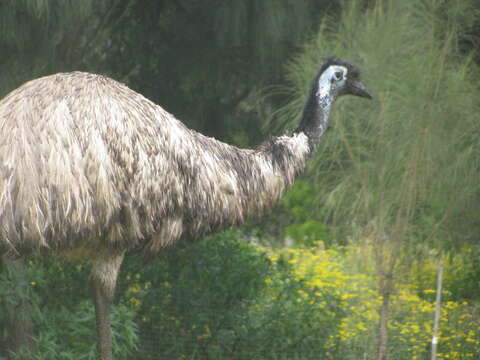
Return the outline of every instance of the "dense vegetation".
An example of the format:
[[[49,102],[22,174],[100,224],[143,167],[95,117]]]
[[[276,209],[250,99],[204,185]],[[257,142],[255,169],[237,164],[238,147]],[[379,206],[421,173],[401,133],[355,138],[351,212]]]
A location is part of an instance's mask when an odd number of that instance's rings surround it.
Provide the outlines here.
[[[371,242],[326,249],[324,243],[317,241],[308,246],[274,250],[261,246],[248,244],[239,232],[230,231],[195,244],[183,244],[166,252],[160,259],[145,265],[140,258],[130,257],[123,268],[113,318],[114,340],[117,359],[192,359],[346,359],[371,358],[375,351],[378,308],[381,303]],[[34,318],[37,328],[38,359],[95,359],[94,311],[89,299],[88,282],[88,266],[49,261],[29,270],[30,282],[25,294],[34,303]],[[391,306],[389,359],[423,359],[428,356],[435,302],[435,288],[436,260],[428,259],[402,272],[403,277],[396,285],[396,294]],[[466,285],[465,271],[468,267],[469,249],[450,258],[446,270],[439,354],[443,359],[462,359],[475,360],[480,352],[480,343],[478,299],[465,298],[458,289]],[[0,287],[3,291],[16,291],[10,280],[3,278]],[[29,354],[18,359],[32,359]]]
[[[46,1],[0,1],[0,48],[5,57],[0,58],[0,91],[2,95],[28,79],[53,72],[77,69],[106,73],[140,91],[195,128],[238,145],[250,145],[297,123],[309,84],[322,56],[335,54],[361,65],[365,81],[375,98],[371,104],[350,99],[337,105],[332,125],[308,169],[273,212],[234,231],[228,231],[195,244],[180,244],[147,264],[133,253],[123,266],[113,317],[116,359],[430,359],[430,344],[434,329],[435,306],[440,306],[437,358],[477,360],[480,355],[480,320],[479,165],[480,136],[478,50],[479,6],[471,0],[340,1],[162,1],[130,1],[118,0],[70,2]],[[26,299],[32,304],[38,359],[91,359],[95,357],[94,311],[88,295],[88,264],[72,264],[44,258],[31,263],[26,286],[15,286],[15,273],[4,271],[0,279],[0,325],[15,310],[11,298]],[[444,273],[441,303],[437,301],[436,278],[439,268]],[[0,350],[8,337],[6,326],[0,333]],[[19,354],[18,360],[32,356]]]

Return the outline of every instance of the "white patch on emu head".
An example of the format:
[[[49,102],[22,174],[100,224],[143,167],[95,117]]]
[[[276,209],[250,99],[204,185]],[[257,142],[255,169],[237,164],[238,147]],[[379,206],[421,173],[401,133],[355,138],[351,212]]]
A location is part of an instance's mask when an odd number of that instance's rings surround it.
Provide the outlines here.
[[[324,108],[329,108],[333,100],[332,96],[337,89],[342,87],[345,83],[347,79],[348,70],[346,67],[338,65],[331,65],[321,74],[318,80],[318,86],[316,94],[320,105]]]

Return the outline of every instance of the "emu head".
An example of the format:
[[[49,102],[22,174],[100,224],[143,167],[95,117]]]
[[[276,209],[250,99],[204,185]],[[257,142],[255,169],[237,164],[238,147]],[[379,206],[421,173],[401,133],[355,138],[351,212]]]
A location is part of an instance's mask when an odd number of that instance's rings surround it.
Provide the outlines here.
[[[348,94],[371,99],[372,97],[360,79],[360,70],[354,65],[338,58],[330,57],[325,60],[321,67],[314,84],[316,96],[319,102],[336,99],[336,97]]]
[[[304,132],[309,139],[309,145],[311,149],[315,148],[328,125],[328,120],[331,108],[337,97],[348,94],[362,97],[370,99],[372,98],[367,89],[360,80],[360,72],[358,68],[352,64],[343,60],[333,57],[329,57],[324,62],[321,67],[319,72],[314,79],[310,94],[305,105],[300,123],[296,130],[298,132]]]

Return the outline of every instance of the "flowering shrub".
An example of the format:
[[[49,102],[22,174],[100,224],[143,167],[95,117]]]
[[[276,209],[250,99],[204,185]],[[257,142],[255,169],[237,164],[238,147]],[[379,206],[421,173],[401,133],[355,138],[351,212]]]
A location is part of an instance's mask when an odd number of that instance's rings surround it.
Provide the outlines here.
[[[376,279],[368,249],[359,245],[326,249],[318,241],[312,247],[274,250],[262,248],[239,240],[238,232],[229,231],[197,243],[177,246],[147,265],[142,265],[142,258],[128,257],[122,269],[112,320],[118,358],[141,359],[246,359],[250,360],[287,359],[373,359],[380,301]],[[38,359],[57,358],[95,358],[94,308],[88,297],[88,268],[53,261],[28,274],[28,296],[34,306]],[[432,333],[434,306],[435,262],[427,261],[405,271],[405,278],[399,281],[392,297],[389,331],[389,359],[395,360],[428,358]],[[446,277],[439,338],[439,360],[477,360],[480,353],[479,310],[473,301],[457,298],[451,291],[458,288],[456,277],[462,274],[463,261],[455,256],[446,267]],[[5,275],[0,280],[0,293],[11,294],[16,288]],[[5,315],[8,307],[6,302],[0,312]]]
[[[298,297],[306,297],[310,295],[323,299],[328,294],[336,299],[335,307],[341,308],[344,315],[325,346],[329,353],[343,359],[373,358],[376,329],[379,320],[377,311],[380,306],[380,298],[376,289],[376,283],[374,275],[366,269],[359,273],[358,268],[353,271],[350,261],[361,260],[357,256],[368,256],[362,248],[353,246],[336,249],[323,250],[321,246],[304,249],[295,249],[281,250],[271,254],[270,258],[276,263],[282,258],[292,265],[292,273],[296,281],[302,281],[311,291],[302,289],[298,291]],[[392,300],[391,311],[391,320],[389,325],[390,337],[390,355],[392,359],[424,359],[429,353],[435,304],[431,295],[436,292],[432,288],[420,289],[414,285],[400,283]],[[469,302],[445,301],[442,308],[439,338],[439,359],[477,359],[480,352],[480,335],[478,329],[480,315],[477,309]],[[321,300],[314,303],[320,311],[332,312],[332,303]],[[424,275],[435,278],[434,267],[429,262],[422,267],[431,273]],[[452,264],[459,264],[453,260]]]

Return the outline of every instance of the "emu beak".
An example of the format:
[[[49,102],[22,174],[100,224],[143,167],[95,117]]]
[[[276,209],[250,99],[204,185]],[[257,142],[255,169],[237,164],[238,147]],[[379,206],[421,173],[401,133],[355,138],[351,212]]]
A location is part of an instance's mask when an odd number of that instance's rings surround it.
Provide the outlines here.
[[[353,95],[370,99],[372,99],[372,97],[368,90],[363,83],[358,80],[355,80],[350,84],[349,91],[350,94]]]

